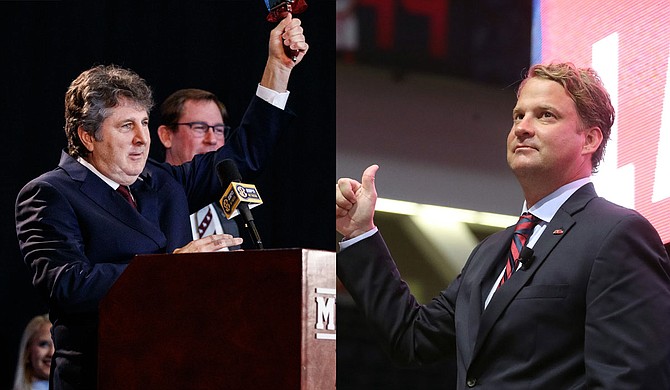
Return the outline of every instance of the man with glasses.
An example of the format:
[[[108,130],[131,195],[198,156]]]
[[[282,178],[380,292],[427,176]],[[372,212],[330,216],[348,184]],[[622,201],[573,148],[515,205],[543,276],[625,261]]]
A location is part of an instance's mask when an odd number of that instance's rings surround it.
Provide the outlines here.
[[[194,156],[216,150],[224,145],[230,129],[225,123],[228,119],[226,107],[213,93],[199,89],[181,89],[170,95],[163,103],[160,108],[160,125],[158,129],[158,136],[165,149],[165,162],[174,165],[179,165],[192,160]],[[204,207],[190,215],[191,230],[194,240],[215,234],[226,233],[239,238],[239,230],[235,221],[227,219],[218,203],[214,202]],[[223,249],[231,250],[240,249],[238,246]],[[263,87],[259,84],[258,88],[262,91]]]

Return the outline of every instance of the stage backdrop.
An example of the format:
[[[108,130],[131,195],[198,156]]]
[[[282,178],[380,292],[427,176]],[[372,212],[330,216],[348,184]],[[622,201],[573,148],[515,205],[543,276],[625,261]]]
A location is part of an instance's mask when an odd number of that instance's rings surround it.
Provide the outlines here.
[[[670,57],[670,8],[665,1],[644,0],[629,2],[614,0],[591,1],[587,0],[536,0],[533,33],[533,63],[570,61],[579,66],[591,66],[599,72],[611,96],[617,117],[600,171],[593,178],[600,195],[620,204],[637,210],[650,220],[659,232],[664,243],[670,243],[670,82],[668,61]]]
[[[153,88],[157,105],[176,89],[192,87],[212,90],[227,105],[233,126],[238,123],[259,82],[265,64],[269,32],[274,25],[265,20],[266,12],[263,0],[227,1],[167,1],[71,1],[0,2],[0,38],[2,53],[0,67],[3,77],[0,99],[4,146],[0,158],[4,170],[0,203],[0,302],[3,320],[0,326],[0,388],[10,388],[21,331],[30,317],[47,309],[32,289],[27,270],[19,254],[14,224],[14,205],[17,193],[27,181],[57,166],[61,149],[66,145],[63,130],[63,98],[69,83],[82,71],[94,65],[113,63],[136,70]],[[334,158],[335,122],[334,99],[335,94],[334,1],[308,1],[310,7],[300,15],[310,47],[308,55],[293,73],[289,87],[291,93],[288,105],[298,116],[281,141],[272,164],[256,184],[265,203],[253,210],[264,244],[269,248],[295,247],[334,250],[332,202],[332,186],[335,181]],[[153,144],[152,155],[158,158],[157,117],[155,109],[150,119]]]

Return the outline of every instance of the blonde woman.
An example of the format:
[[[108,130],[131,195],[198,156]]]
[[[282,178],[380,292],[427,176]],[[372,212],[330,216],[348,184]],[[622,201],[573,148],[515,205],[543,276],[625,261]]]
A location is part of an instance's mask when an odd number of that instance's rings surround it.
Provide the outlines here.
[[[19,354],[13,390],[48,390],[49,386],[48,382],[49,378],[51,364],[51,360],[54,348],[50,332],[52,325],[47,315],[40,315],[33,318],[27,325],[21,338]]]

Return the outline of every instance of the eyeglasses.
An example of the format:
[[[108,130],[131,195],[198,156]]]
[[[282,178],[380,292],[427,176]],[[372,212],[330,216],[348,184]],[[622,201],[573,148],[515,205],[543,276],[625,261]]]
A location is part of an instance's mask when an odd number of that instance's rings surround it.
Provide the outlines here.
[[[174,123],[171,125],[184,125],[189,127],[197,136],[201,137],[205,135],[211,127],[214,134],[218,137],[222,137],[230,132],[230,126],[224,125],[209,125],[204,122],[190,122],[186,123]]]

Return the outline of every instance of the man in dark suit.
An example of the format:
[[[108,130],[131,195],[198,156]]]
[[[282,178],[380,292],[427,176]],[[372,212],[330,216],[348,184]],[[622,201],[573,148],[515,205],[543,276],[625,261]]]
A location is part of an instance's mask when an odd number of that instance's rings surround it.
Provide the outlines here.
[[[599,164],[614,121],[614,110],[599,78],[592,69],[579,69],[568,63],[532,67],[519,89],[512,126],[507,139],[507,160],[526,196],[519,224],[485,238],[472,252],[460,274],[440,295],[424,306],[418,304],[401,278],[372,217],[377,196],[374,180],[378,166],[374,165],[365,170],[361,180],[339,179],[336,194],[337,229],[344,237],[337,260],[337,274],[396,361],[408,364],[426,363],[456,352],[458,388],[511,389],[670,389],[670,261],[656,231],[642,215],[597,197],[589,178]]]
[[[84,72],[73,81],[65,96],[65,125],[68,147],[62,154],[58,168],[31,181],[18,194],[16,208],[17,234],[21,251],[33,274],[33,284],[48,302],[55,348],[52,360],[51,386],[55,389],[94,389],[96,385],[98,304],[135,254],[215,251],[242,243],[241,239],[222,233],[193,241],[188,222],[188,214],[216,200],[223,190],[215,171],[218,162],[227,158],[234,159],[245,178],[257,175],[269,157],[280,133],[292,116],[259,96],[253,98],[236,134],[226,145],[215,151],[196,156],[192,161],[179,166],[148,160],[150,141],[148,125],[149,111],[153,103],[151,91],[144,80],[132,71],[114,66],[98,66]],[[285,92],[292,68],[301,61],[308,48],[299,20],[288,16],[270,33],[269,56],[260,84],[274,92]],[[285,45],[300,51],[295,62],[284,53]]]
[[[180,165],[191,160],[195,155],[217,150],[225,144],[226,137],[230,137],[230,127],[224,123],[228,120],[227,108],[212,92],[199,89],[181,89],[171,94],[160,106],[160,125],[157,130],[159,138],[165,150],[165,161],[173,165]],[[235,220],[226,218],[218,202],[214,202],[189,215],[193,239],[202,238],[217,233],[226,233],[236,237],[240,236],[239,229]],[[239,245],[225,250],[232,250],[239,249]],[[260,84],[258,93],[264,93]],[[283,103],[280,108],[285,108]],[[288,95],[288,91],[283,94]]]

